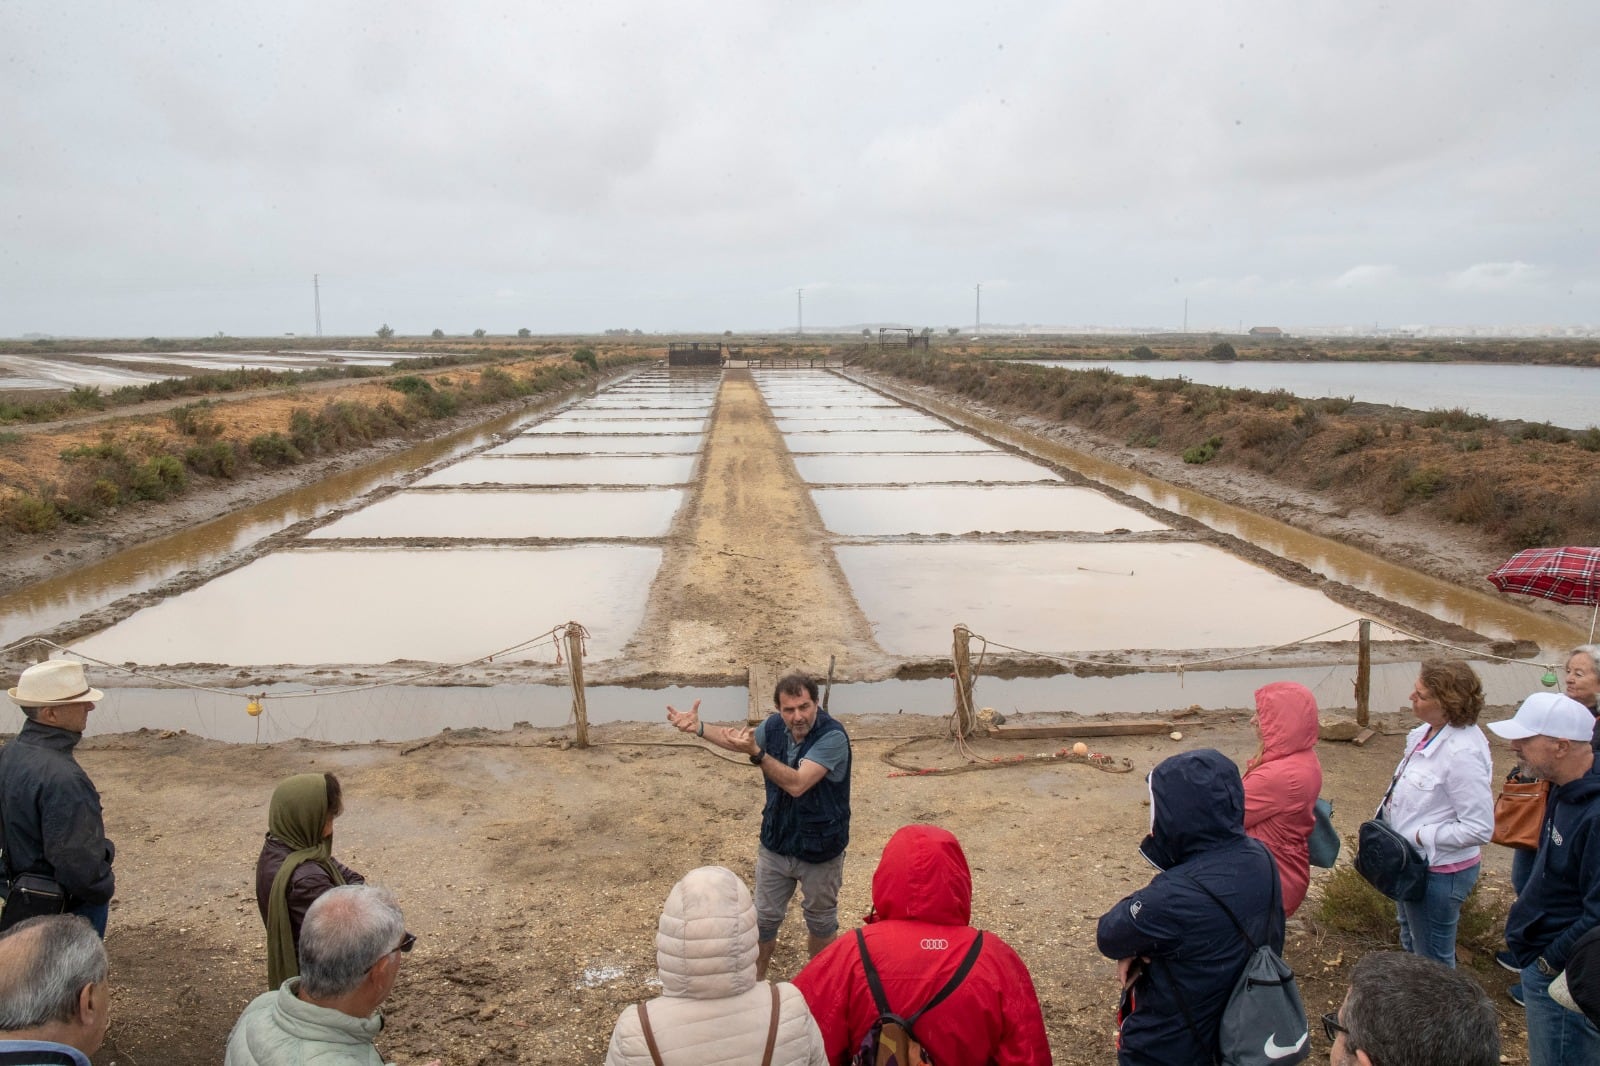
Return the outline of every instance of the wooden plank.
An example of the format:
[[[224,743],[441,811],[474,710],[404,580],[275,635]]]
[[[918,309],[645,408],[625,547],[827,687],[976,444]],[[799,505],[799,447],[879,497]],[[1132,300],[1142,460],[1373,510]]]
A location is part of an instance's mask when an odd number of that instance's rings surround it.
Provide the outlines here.
[[[1357,736],[1353,738],[1352,743],[1358,746],[1363,746],[1375,736],[1378,734],[1373,730],[1368,728],[1362,730]]]
[[[764,722],[772,711],[772,693],[780,675],[780,667],[769,663],[752,664],[747,667],[747,683],[748,701],[747,724],[754,725]]]
[[[1173,731],[1174,725],[1170,722],[1139,719],[1088,722],[1072,725],[1046,726],[1000,726],[988,728],[987,735],[999,739],[1041,739],[1161,734]]]

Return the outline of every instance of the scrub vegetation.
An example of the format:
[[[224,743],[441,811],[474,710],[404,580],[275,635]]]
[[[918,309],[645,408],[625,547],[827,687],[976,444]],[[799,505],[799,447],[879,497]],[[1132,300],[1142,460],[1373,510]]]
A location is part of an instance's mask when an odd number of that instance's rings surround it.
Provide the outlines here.
[[[168,499],[213,479],[229,480],[359,448],[385,439],[428,435],[443,421],[472,410],[568,389],[607,370],[651,357],[625,348],[598,358],[591,349],[536,354],[523,349],[501,349],[493,355],[439,355],[404,360],[393,368],[345,367],[291,373],[245,370],[159,381],[102,395],[95,389],[75,389],[68,397],[25,404],[21,421],[190,395],[207,398],[98,428],[91,434],[67,434],[53,454],[44,450],[53,434],[12,434],[0,450],[0,528],[11,534],[47,534],[63,523],[85,523],[123,505]],[[216,400],[211,397],[265,387],[272,402]],[[316,399],[305,385],[346,378],[361,380]],[[249,412],[268,406],[276,413],[263,420]]]
[[[975,356],[875,351],[864,353],[856,365],[983,403],[1009,416],[1025,415],[1072,424],[1133,446],[1177,454],[1186,462],[1241,466],[1297,489],[1324,493],[1390,514],[1413,511],[1489,534],[1510,548],[1600,543],[1600,429],[1573,431],[1544,424],[1498,422],[1459,410],[1418,411],[1354,403],[1348,399],[1302,399],[1284,391],[1204,386],[1179,378],[1156,378],[1101,369],[1079,370],[1000,362]]]

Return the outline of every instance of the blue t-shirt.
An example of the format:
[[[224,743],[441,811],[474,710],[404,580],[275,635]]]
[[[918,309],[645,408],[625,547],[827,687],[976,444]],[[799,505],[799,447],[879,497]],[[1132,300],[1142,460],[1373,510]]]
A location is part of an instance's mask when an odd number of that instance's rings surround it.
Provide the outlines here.
[[[804,756],[806,760],[815,762],[827,769],[826,779],[835,783],[843,781],[848,771],[849,742],[844,730],[831,730],[816,741]],[[792,768],[798,768],[798,752],[802,742],[796,742],[786,728],[783,733],[787,748],[782,754],[785,763]]]

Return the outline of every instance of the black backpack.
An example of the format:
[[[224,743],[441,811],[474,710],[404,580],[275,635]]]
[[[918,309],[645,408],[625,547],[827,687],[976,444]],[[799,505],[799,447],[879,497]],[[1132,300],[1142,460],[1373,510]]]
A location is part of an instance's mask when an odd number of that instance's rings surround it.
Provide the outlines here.
[[[921,1008],[906,1018],[891,1012],[877,971],[870,957],[862,931],[858,928],[855,934],[866,977],[879,1016],[864,1036],[850,1062],[852,1066],[934,1066],[934,1060],[917,1039],[913,1029],[914,1023],[956,990],[972,969],[982,949],[983,933],[979,931],[966,955],[948,982]]]

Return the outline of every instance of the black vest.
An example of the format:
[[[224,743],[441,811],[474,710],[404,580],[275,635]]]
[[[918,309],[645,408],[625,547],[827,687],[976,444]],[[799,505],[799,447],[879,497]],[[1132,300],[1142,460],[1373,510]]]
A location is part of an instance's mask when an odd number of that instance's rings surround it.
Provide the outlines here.
[[[770,780],[766,780],[766,798],[760,837],[762,846],[777,854],[814,863],[826,862],[841,854],[848,845],[850,814],[850,766],[848,758],[843,779],[834,783],[825,776],[798,798],[790,796]],[[787,729],[780,715],[772,714],[762,728],[762,747],[772,757],[782,759],[790,744]],[[811,731],[799,747],[793,767],[823,734],[836,730],[843,734],[843,727],[820,709]]]

